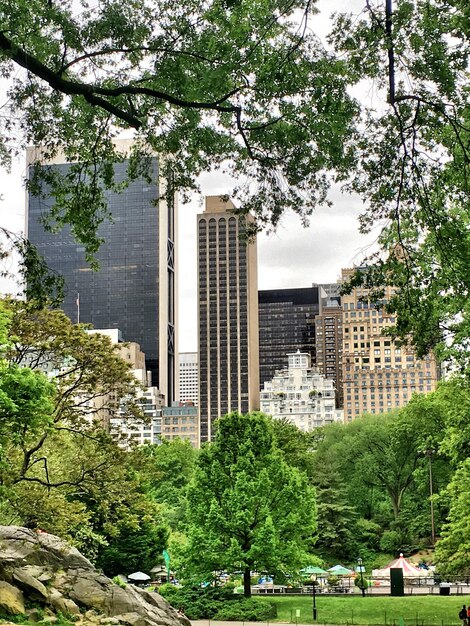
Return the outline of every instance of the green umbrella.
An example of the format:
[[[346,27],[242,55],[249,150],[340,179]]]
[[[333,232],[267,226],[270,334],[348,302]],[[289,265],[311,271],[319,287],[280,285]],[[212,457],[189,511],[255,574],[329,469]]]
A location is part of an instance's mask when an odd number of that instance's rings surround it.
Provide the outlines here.
[[[300,570],[301,573],[310,575],[313,574],[327,574],[326,570],[316,566],[307,566],[307,567]]]
[[[336,575],[353,575],[352,571],[339,564],[333,567],[329,568],[328,571]]]

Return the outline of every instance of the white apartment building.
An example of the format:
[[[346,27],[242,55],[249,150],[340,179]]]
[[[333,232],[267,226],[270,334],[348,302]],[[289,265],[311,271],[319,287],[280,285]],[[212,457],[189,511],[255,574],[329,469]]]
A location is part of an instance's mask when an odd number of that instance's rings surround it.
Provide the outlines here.
[[[118,351],[122,359],[130,364],[134,376],[142,387],[138,391],[137,397],[143,412],[146,417],[146,421],[136,419],[125,415],[124,407],[117,407],[113,414],[108,416],[110,434],[118,442],[121,447],[126,448],[137,445],[150,444],[157,444],[161,442],[162,419],[162,409],[165,405],[165,397],[157,387],[148,386],[151,380],[150,373],[146,370],[145,355],[141,350],[139,344],[132,342],[123,343],[120,331],[116,329],[107,329],[103,330],[94,329],[86,332],[93,333],[99,333],[107,336],[117,345]]]
[[[301,430],[307,432],[330,423],[343,420],[343,412],[335,408],[335,389],[333,380],[325,378],[316,368],[312,368],[310,354],[298,352],[287,354],[288,362],[288,369],[277,371],[271,382],[264,382],[264,387],[260,395],[260,410],[276,419],[288,419]]]
[[[197,352],[184,352],[179,354],[178,368],[179,372],[179,402],[183,404],[191,403],[195,406],[198,406],[198,357]]]
[[[132,447],[137,445],[152,444],[157,444],[161,443],[162,431],[162,409],[164,405],[164,395],[155,387],[147,387],[139,395],[139,399],[144,413],[147,419],[144,423],[144,421],[122,416],[111,418],[110,423],[110,434],[114,437],[121,447],[126,448]]]

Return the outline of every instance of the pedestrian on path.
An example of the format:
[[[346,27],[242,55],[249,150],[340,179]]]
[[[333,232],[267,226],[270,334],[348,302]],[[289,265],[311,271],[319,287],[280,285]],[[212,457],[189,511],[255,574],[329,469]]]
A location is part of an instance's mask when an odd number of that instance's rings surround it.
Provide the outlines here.
[[[462,609],[459,612],[459,619],[463,620],[462,621],[462,626],[468,626],[468,616],[467,609],[466,605],[463,605]]]

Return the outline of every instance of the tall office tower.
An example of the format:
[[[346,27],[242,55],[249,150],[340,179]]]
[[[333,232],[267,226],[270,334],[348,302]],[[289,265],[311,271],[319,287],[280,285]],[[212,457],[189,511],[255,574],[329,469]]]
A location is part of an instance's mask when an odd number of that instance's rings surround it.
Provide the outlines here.
[[[258,292],[259,308],[259,327],[260,381],[261,385],[271,380],[277,370],[285,369],[285,354],[299,351],[310,354],[312,363],[316,363],[315,346],[315,317],[319,312],[319,291],[318,287],[291,289],[263,290]]]
[[[319,371],[326,377],[333,380],[336,388],[336,404],[337,408],[343,408],[342,352],[342,323],[343,317],[339,293],[339,285],[336,286],[336,293],[331,288],[329,295],[324,291],[324,285],[318,285],[321,289],[320,308],[320,312],[315,318],[315,331],[316,365]]]
[[[345,421],[350,421],[363,413],[384,413],[405,405],[409,402],[413,393],[429,393],[435,389],[438,378],[438,369],[434,357],[430,354],[423,360],[417,360],[412,349],[405,346],[396,346],[390,337],[382,334],[382,330],[394,324],[395,319],[383,309],[376,310],[368,300],[368,289],[354,288],[351,293],[342,296],[343,316],[343,385]],[[347,282],[356,269],[343,269],[342,280]],[[390,287],[386,287],[384,299],[388,299],[394,290]]]
[[[179,353],[179,399],[180,403],[191,403],[196,407],[198,404],[198,361],[196,352],[185,352],[183,353]]]
[[[41,221],[42,217],[54,203],[50,195],[38,197],[30,195],[26,215],[26,234],[30,242],[36,246],[50,268],[64,276],[67,293],[61,308],[72,320],[91,324],[96,328],[119,328],[125,340],[139,343],[146,356],[146,368],[152,372],[152,385],[158,387],[165,396],[168,405],[177,395],[176,366],[177,347],[176,342],[177,297],[175,240],[176,226],[176,209],[174,196],[166,193],[165,181],[161,176],[157,159],[153,158],[150,163],[152,183],[141,177],[134,181],[120,194],[107,192],[106,197],[112,220],[103,222],[99,227],[98,234],[105,241],[96,255],[100,269],[94,273],[85,259],[84,249],[74,239],[68,226],[57,233],[46,232]],[[58,160],[52,163],[44,163],[43,167],[65,174],[71,166]],[[115,180],[119,182],[125,180],[128,161],[115,164]],[[40,151],[32,149],[28,153],[28,164],[40,160]],[[118,142],[118,148],[125,154],[130,142]]]
[[[257,250],[255,241],[246,242],[247,223],[254,219],[250,216],[239,216],[232,212],[235,208],[232,202],[219,196],[207,196],[204,213],[198,215],[198,288],[199,368],[199,390],[200,442],[210,441],[214,437],[213,426],[214,420],[230,411],[246,412],[259,408],[258,302],[257,281]]]

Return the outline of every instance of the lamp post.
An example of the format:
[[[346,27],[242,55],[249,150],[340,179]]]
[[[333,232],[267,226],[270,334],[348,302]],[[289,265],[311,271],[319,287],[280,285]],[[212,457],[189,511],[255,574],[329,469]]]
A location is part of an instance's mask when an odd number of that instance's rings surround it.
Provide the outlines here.
[[[426,454],[429,460],[429,481],[430,501],[431,523],[431,534],[432,546],[436,545],[435,544],[435,525],[434,518],[433,495],[433,488],[432,465],[432,458],[434,450],[430,448],[426,450]]]
[[[362,597],[365,597],[365,589],[363,575],[363,561],[361,557],[359,557],[357,563],[358,561],[358,567],[360,572],[361,580],[361,589]]]
[[[312,575],[311,577],[312,583],[312,589],[313,609],[313,620],[316,621],[317,619],[316,597],[316,575]]]

